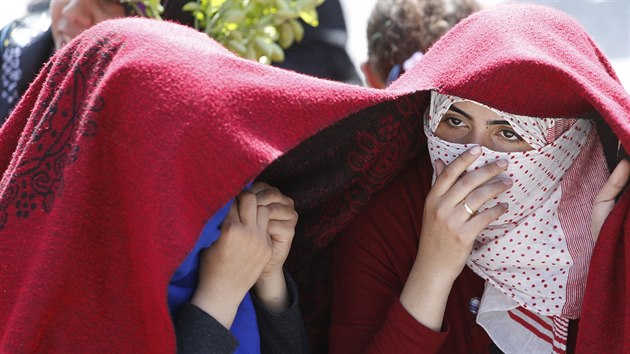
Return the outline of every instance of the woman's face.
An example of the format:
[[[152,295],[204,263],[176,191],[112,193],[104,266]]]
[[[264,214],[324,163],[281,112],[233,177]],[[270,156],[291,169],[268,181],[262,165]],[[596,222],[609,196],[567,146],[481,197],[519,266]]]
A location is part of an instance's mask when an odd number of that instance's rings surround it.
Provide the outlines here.
[[[123,5],[121,5],[119,0],[51,0],[52,33],[56,49],[60,49],[64,45],[85,30],[102,21],[109,19],[120,17],[124,17],[125,13]]]
[[[461,144],[472,144],[481,145],[496,152],[516,152],[532,150],[533,148],[514,131],[510,124],[493,111],[476,103],[466,101],[454,103],[444,115],[441,120],[435,133],[436,136],[443,140],[454,143]]]

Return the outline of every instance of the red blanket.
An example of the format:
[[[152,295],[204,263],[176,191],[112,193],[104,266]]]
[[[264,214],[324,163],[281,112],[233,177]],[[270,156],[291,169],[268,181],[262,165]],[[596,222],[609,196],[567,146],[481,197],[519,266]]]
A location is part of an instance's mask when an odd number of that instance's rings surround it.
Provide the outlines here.
[[[537,7],[512,5],[484,12],[464,22],[431,49],[420,63],[386,91],[378,91],[309,78],[236,58],[203,35],[177,25],[137,19],[109,21],[89,30],[61,51],[44,69],[0,132],[0,240],[0,352],[81,351],[161,352],[174,350],[174,336],[166,304],[166,288],[170,277],[193,244],[207,218],[256,176],[280,187],[295,199],[301,220],[290,265],[300,284],[306,319],[315,335],[325,333],[327,243],[350,221],[364,203],[418,153],[426,153],[419,124],[426,105],[426,90],[434,88],[514,113],[541,116],[576,116],[595,109],[625,145],[630,147],[630,100],[603,56],[578,25],[556,12]],[[578,342],[583,351],[627,350],[630,331],[625,304],[630,295],[624,276],[630,265],[623,252],[630,198],[625,194],[606,223],[594,252]],[[324,347],[324,341],[314,340],[315,346]]]

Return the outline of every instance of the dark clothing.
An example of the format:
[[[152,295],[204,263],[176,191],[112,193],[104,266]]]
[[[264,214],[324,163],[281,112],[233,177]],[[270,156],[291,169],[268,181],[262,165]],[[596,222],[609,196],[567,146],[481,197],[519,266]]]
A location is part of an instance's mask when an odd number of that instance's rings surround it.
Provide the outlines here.
[[[254,293],[251,293],[256,312],[261,342],[261,353],[280,354],[284,353],[291,354],[310,353],[311,351],[300,312],[297,286],[291,277],[286,272],[285,274],[290,300],[289,308],[281,313],[272,313],[268,311]],[[184,304],[174,319],[178,352],[183,353],[233,353],[237,348],[239,344],[236,338],[224,327],[211,316],[192,304]]]
[[[54,45],[50,29],[41,28],[41,23],[28,17],[21,19],[15,20],[3,28],[0,33],[0,125],[3,124],[30,84],[54,52]]]
[[[302,22],[304,29],[304,37],[302,41],[294,44],[285,51],[285,60],[280,63],[274,63],[275,66],[321,78],[353,84],[361,85],[361,80],[345,48],[347,41],[347,31],[340,0],[327,0],[317,8],[319,24],[316,28]]]
[[[211,316],[194,305],[187,303],[181,307],[174,320],[176,335],[178,353],[233,353],[238,346],[238,342],[234,336],[224,327]]]

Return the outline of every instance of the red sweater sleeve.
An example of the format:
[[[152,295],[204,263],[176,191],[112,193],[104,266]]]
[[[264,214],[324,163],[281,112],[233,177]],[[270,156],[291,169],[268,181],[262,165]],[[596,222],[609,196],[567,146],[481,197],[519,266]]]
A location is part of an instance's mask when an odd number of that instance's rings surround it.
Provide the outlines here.
[[[416,160],[382,191],[378,193],[362,213],[335,242],[333,265],[333,300],[330,339],[330,353],[394,353],[416,352],[422,347],[422,352],[433,353],[439,351],[448,334],[432,331],[415,320],[404,308],[398,299],[417,254],[424,199],[429,188],[431,168],[427,161]]]

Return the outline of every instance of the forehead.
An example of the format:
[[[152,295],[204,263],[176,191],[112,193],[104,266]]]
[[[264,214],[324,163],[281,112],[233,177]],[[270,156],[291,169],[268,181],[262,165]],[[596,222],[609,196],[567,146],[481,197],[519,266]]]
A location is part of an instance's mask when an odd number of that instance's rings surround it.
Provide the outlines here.
[[[453,107],[457,110],[464,112],[471,118],[475,120],[490,121],[503,119],[498,113],[482,105],[478,104],[474,102],[466,101],[460,101],[452,104],[449,110],[453,111]]]

